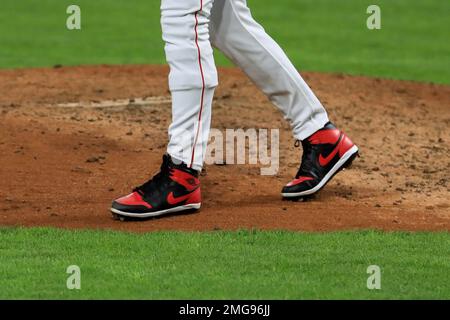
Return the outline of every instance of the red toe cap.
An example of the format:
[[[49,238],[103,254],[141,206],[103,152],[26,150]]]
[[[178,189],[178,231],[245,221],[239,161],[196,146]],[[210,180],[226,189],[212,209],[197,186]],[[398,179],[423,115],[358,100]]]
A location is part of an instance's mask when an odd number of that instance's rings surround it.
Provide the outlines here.
[[[286,186],[290,187],[296,185],[297,185],[305,181],[313,180],[313,178],[311,177],[300,177],[288,183]]]
[[[141,195],[137,192],[133,192],[133,193],[115,200],[118,203],[122,205],[133,206],[144,206],[148,208],[151,208],[151,205],[144,201]]]

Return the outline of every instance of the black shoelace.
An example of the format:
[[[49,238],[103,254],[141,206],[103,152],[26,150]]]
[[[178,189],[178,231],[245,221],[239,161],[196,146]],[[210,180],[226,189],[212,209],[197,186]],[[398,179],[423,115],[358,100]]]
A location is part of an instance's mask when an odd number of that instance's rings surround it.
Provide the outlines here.
[[[300,167],[297,173],[296,178],[298,178],[301,176],[310,175],[312,170],[314,167],[313,163],[312,163],[310,158],[310,154],[312,150],[312,145],[306,140],[305,140],[301,142],[303,150],[302,158]],[[298,146],[298,144],[296,141],[296,146]]]
[[[170,176],[171,170],[169,163],[169,159],[167,157],[163,157],[163,162],[161,166],[160,171],[155,175],[148,181],[142,185],[133,189],[133,192],[137,192],[141,194],[143,194],[156,188],[162,186],[163,182],[167,181],[167,177]]]

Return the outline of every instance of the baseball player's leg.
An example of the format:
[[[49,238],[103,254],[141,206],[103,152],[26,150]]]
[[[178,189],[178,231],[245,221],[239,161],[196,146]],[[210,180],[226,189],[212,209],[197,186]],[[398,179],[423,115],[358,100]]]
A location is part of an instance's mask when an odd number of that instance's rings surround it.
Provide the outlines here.
[[[174,160],[179,160],[196,170],[200,170],[202,166],[210,127],[211,115],[211,106],[215,87],[218,83],[217,73],[214,61],[212,48],[209,39],[209,21],[213,0],[161,0],[161,22],[167,62],[170,66],[169,85],[172,96],[172,122],[169,128],[170,141],[168,147],[168,152]]]
[[[211,116],[211,107],[214,91],[218,81],[212,50],[209,40],[209,18],[213,0],[161,0],[161,22],[167,60],[170,66],[169,84],[172,95],[172,123],[169,129],[170,141],[168,147],[168,155],[164,155],[160,171],[153,178],[136,188],[129,194],[113,201],[111,209],[114,215],[122,219],[126,217],[141,218],[153,217],[175,212],[200,209],[201,203],[200,182],[198,178],[203,162],[203,158],[209,133]]]
[[[299,140],[303,140],[324,126],[328,121],[327,113],[318,99],[308,86],[280,47],[253,18],[245,0],[215,0],[211,18],[210,29],[211,40],[214,46],[220,50],[247,74],[252,80],[270,99],[282,112],[285,117],[291,122],[294,136]]]
[[[210,29],[211,29],[211,42],[236,64],[252,79],[291,122],[294,135],[297,139],[302,141],[303,153],[300,167],[293,181],[289,182],[282,190],[282,196],[292,198],[307,196],[317,192],[340,170],[350,165],[358,152],[357,146],[350,140],[348,136],[329,122],[325,109],[289,60],[283,51],[276,43],[253,18],[245,0],[216,0],[212,13]]]

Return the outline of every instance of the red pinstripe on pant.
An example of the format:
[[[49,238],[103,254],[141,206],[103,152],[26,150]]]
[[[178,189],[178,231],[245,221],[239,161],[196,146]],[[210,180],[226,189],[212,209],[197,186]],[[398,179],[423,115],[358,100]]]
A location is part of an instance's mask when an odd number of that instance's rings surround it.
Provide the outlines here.
[[[204,101],[205,87],[205,81],[202,63],[201,58],[201,50],[199,45],[198,28],[199,21],[198,20],[198,15],[203,9],[203,0],[200,0],[200,8],[195,14],[195,41],[198,52],[198,59],[200,71],[202,82],[202,87],[201,96],[200,107],[198,115],[198,124],[193,146],[192,151],[191,162],[189,166],[192,167],[194,160],[195,154],[195,150],[197,143],[201,125],[201,121]]]

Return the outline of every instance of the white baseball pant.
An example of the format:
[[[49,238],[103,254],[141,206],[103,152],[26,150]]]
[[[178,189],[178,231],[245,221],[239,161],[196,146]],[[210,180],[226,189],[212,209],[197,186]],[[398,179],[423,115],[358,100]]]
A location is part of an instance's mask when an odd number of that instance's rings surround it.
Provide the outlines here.
[[[303,140],[324,126],[329,120],[324,108],[280,47],[253,18],[245,0],[161,0],[161,22],[167,62],[170,67],[169,82],[172,98],[172,122],[169,128],[169,142],[167,152],[174,158],[197,170],[202,168],[210,130],[212,102],[215,88],[218,84],[218,78],[214,60],[212,46],[216,47],[245,72],[249,77],[269,98],[279,109],[292,126],[293,134],[296,139]]]

